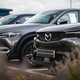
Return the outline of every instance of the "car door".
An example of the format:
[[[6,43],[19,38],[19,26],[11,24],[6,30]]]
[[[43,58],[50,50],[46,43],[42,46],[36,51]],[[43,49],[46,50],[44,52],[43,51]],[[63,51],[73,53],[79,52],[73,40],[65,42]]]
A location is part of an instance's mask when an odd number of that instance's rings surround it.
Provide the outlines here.
[[[76,11],[70,11],[65,13],[59,17],[56,23],[57,25],[64,24],[72,24],[79,23],[79,14],[78,16],[79,11],[75,10]]]

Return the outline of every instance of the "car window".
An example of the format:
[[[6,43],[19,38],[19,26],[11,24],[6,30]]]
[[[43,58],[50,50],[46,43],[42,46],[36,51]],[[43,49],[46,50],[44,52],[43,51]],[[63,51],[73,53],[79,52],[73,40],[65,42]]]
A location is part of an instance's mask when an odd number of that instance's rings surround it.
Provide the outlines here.
[[[60,17],[60,18],[57,22],[57,24],[67,24],[74,23],[78,23],[78,12],[76,11],[71,11],[73,12],[69,12]]]
[[[12,21],[18,16],[15,15],[10,15],[0,18],[0,25],[4,25],[8,24]]]
[[[68,13],[68,14],[70,18],[70,23],[78,23],[78,12],[70,12],[72,13]]]
[[[51,12],[46,12],[40,13],[34,16],[27,21],[26,20],[25,24],[28,23],[36,23],[45,24],[49,24],[52,20],[56,18],[57,14],[58,16],[61,11],[53,11]]]
[[[21,24],[28,20],[31,16],[20,16],[22,17],[18,17],[14,22],[14,24]]]
[[[37,15],[32,18],[27,22],[25,23],[40,23],[45,24],[49,23],[50,15],[40,14],[38,15]]]

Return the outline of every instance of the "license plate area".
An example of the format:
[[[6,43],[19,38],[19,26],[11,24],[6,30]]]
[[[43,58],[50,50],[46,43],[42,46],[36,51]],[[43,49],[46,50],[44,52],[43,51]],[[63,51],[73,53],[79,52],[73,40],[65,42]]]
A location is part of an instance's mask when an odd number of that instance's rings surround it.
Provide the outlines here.
[[[51,57],[55,58],[55,50],[49,50],[41,49],[37,49],[37,56],[44,57]]]

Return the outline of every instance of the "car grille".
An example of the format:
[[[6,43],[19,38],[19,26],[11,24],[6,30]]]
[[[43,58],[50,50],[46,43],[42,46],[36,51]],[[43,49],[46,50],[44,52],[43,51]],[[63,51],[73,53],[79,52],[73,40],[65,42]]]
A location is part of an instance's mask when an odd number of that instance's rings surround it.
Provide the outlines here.
[[[64,33],[62,32],[53,32],[49,33],[48,31],[47,33],[41,32],[43,33],[38,33],[39,37],[38,35],[38,39],[41,41],[46,41],[44,42],[49,41],[56,41],[62,39],[64,37]],[[44,38],[46,37],[45,34],[47,34],[50,36],[51,35],[51,39],[47,40]],[[50,35],[49,35],[49,34],[50,34]]]
[[[36,47],[39,49],[43,49],[52,50],[54,46],[53,47],[53,43],[52,45],[48,43],[47,44],[36,42]],[[55,45],[55,47],[56,47],[56,46]]]

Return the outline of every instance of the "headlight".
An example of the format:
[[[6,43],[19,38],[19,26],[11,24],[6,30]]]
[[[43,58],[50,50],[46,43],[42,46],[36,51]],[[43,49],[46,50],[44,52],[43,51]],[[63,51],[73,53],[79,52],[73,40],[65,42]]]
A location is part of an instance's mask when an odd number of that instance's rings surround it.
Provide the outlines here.
[[[11,46],[13,46],[17,43],[21,36],[21,34],[16,32],[8,32],[4,33],[0,33],[0,38],[4,40]]]
[[[2,33],[1,32],[0,37],[6,38],[7,37],[8,38],[17,37],[21,36],[21,34],[16,32],[8,32],[6,33]]]

